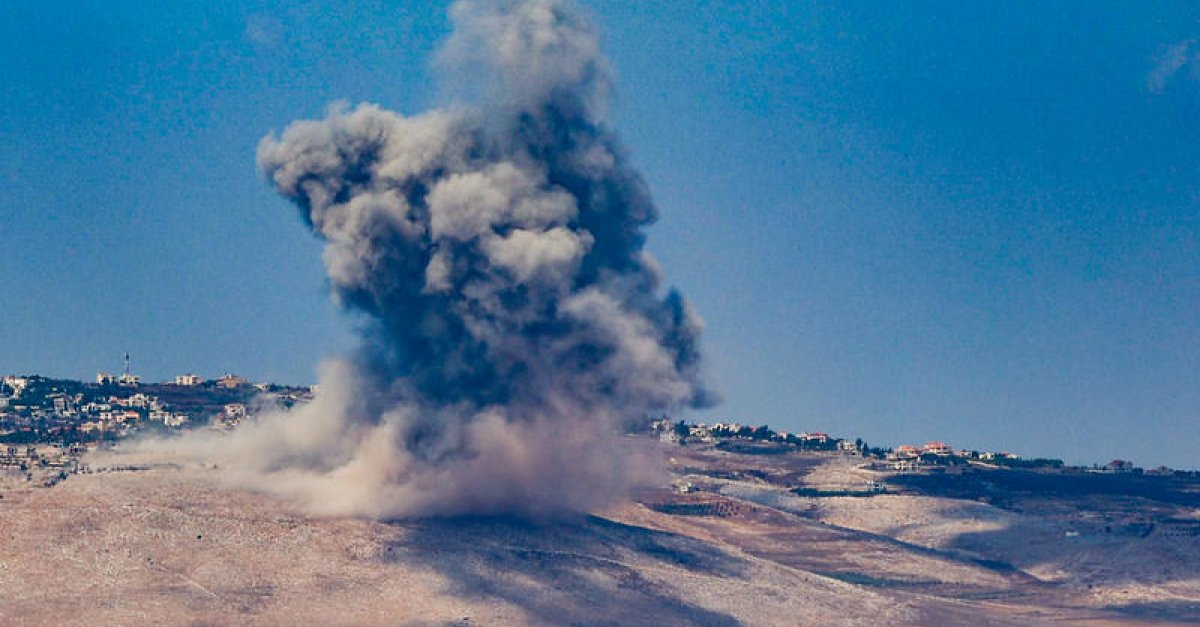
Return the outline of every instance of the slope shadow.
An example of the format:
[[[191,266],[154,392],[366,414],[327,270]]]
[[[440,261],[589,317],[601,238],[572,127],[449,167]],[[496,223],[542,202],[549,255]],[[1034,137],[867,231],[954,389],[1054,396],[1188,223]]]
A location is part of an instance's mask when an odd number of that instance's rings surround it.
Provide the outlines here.
[[[1157,621],[1174,624],[1195,624],[1200,623],[1200,603],[1183,601],[1153,601],[1123,605],[1113,605],[1105,608],[1109,610],[1138,621]]]
[[[896,475],[886,480],[888,484],[904,488],[920,494],[965,499],[987,498],[1003,503],[1014,495],[1062,497],[1105,496],[1119,498],[1138,497],[1178,506],[1200,507],[1200,485],[1190,477],[1156,476],[1133,474],[1110,474],[1072,471],[1050,472],[1016,469],[968,472],[958,475],[916,474]]]
[[[507,518],[466,518],[422,522],[410,527],[404,538],[388,545],[385,560],[424,563],[450,580],[453,594],[476,599],[496,598],[523,609],[535,623],[582,626],[617,625],[739,625],[735,617],[706,609],[677,597],[669,587],[647,579],[630,562],[637,562],[641,568],[667,566],[721,578],[741,578],[746,570],[746,562],[694,539],[627,525],[592,516],[574,523],[535,524]]]
[[[1197,506],[1198,485],[1194,479],[1067,473],[1039,473],[1028,471],[992,471],[960,475],[907,475],[892,478],[889,483],[898,484],[918,494],[972,502],[983,500],[998,508],[1019,515],[998,528],[960,532],[949,539],[942,550],[956,551],[1023,572],[1037,561],[1057,564],[1073,581],[1045,583],[1037,587],[1066,605],[1125,620],[1166,624],[1200,624],[1200,603],[1183,600],[1133,602],[1100,606],[1079,602],[1088,594],[1078,588],[1092,589],[1091,577],[1105,578],[1116,575],[1146,584],[1193,580],[1200,569],[1158,570],[1158,579],[1148,571],[1136,573],[1126,571],[1117,556],[1133,554],[1144,564],[1184,565],[1197,553],[1190,537],[1169,538],[1156,531],[1161,524],[1187,520],[1170,517],[1181,508]],[[947,512],[947,519],[974,519],[966,509]],[[1063,513],[1056,518],[1047,514],[1050,509]]]

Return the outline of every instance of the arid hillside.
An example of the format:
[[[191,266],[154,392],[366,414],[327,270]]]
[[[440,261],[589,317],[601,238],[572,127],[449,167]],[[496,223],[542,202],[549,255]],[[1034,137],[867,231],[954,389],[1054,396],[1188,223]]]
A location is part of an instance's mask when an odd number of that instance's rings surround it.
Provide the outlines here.
[[[920,481],[867,469],[856,457],[824,453],[736,454],[709,447],[662,445],[676,486],[647,491],[634,502],[574,520],[540,524],[504,519],[466,519],[395,522],[308,518],[262,495],[223,489],[213,480],[218,470],[164,466],[136,469],[99,466],[46,488],[13,477],[0,482],[0,623],[53,624],[723,625],[874,625],[1187,624],[1200,622],[1200,520],[1190,504],[1111,494],[1059,494],[1005,488],[1003,481],[990,481],[991,493],[968,500],[950,490],[962,476]]]

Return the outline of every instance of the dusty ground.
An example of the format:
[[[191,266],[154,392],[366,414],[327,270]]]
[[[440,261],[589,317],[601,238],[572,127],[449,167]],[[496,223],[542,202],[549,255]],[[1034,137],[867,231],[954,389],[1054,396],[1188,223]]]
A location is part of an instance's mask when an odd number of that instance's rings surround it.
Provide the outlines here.
[[[682,495],[666,488],[641,494],[638,501],[578,520],[543,525],[492,519],[389,523],[304,517],[263,496],[217,488],[204,471],[170,468],[78,475],[47,489],[9,478],[0,483],[0,624],[94,624],[685,625],[861,625],[1200,624],[1200,538],[1186,535],[1185,506],[1120,499],[1089,501],[1016,495],[1001,506],[910,491],[871,497],[798,497],[786,490],[798,485],[856,486],[889,478],[842,457],[813,455],[745,455],[672,446],[664,449],[679,482],[692,482],[700,491]]]

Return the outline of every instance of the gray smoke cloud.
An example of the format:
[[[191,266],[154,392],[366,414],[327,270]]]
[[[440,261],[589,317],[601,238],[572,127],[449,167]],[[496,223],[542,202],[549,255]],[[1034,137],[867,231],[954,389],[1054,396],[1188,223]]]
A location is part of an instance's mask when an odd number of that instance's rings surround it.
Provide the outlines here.
[[[605,117],[613,77],[593,27],[565,0],[459,0],[450,8],[454,31],[440,55],[439,66],[483,81],[484,104],[454,106],[407,117],[371,104],[333,106],[322,120],[299,121],[259,144],[257,165],[277,191],[296,205],[306,225],[325,242],[324,260],[335,301],[368,320],[361,348],[352,356],[324,364],[319,398],[308,406],[259,418],[205,449],[219,456],[241,483],[294,499],[311,512],[389,517],[500,513],[536,516],[589,509],[619,496],[644,478],[645,465],[621,432],[651,412],[708,404],[712,398],[699,373],[699,319],[677,291],[660,295],[661,272],[644,247],[644,228],[657,218],[644,180],[631,168]]]

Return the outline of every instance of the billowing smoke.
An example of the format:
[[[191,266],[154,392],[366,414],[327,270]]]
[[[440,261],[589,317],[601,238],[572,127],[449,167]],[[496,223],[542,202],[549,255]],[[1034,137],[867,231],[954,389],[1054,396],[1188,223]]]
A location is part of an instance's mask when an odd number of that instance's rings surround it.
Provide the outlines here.
[[[645,183],[629,165],[605,118],[612,76],[593,29],[565,0],[460,0],[450,9],[455,31],[442,52],[441,65],[483,81],[483,105],[460,105],[407,117],[370,104],[332,107],[324,120],[294,122],[280,135],[261,140],[258,166],[277,191],[296,205],[305,224],[325,242],[324,259],[335,300],[368,320],[359,352],[325,365],[316,402],[244,425],[217,447],[232,470],[253,485],[299,501],[312,512],[383,517],[499,513],[537,516],[586,509],[622,494],[639,477],[641,464],[619,433],[652,412],[709,402],[697,368],[699,320],[677,292],[660,295],[660,272],[645,250],[643,229],[657,217]]]

